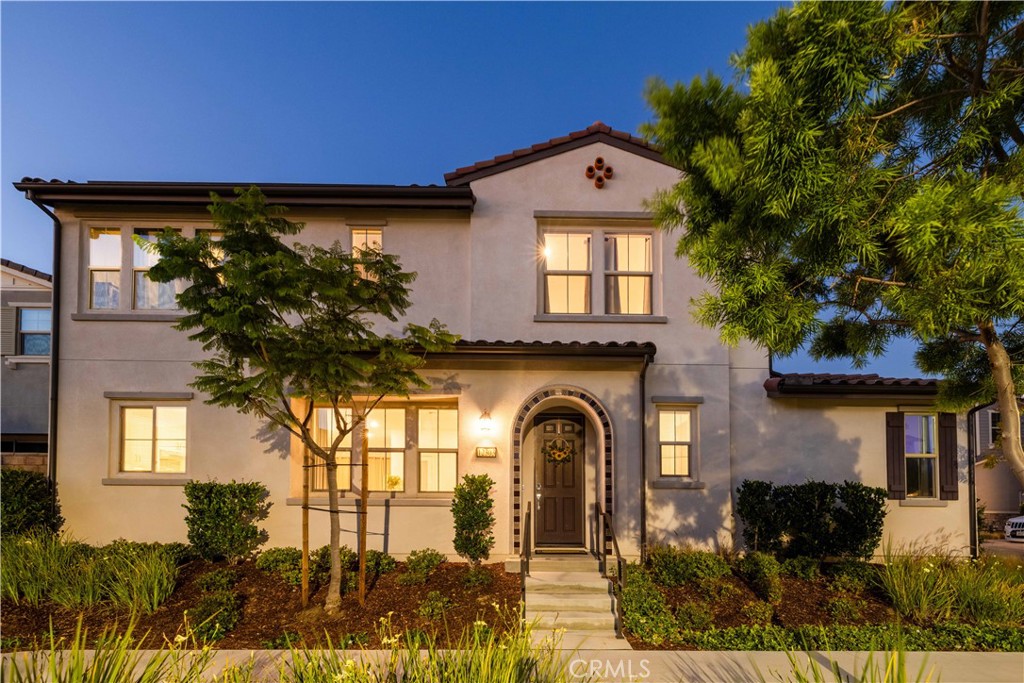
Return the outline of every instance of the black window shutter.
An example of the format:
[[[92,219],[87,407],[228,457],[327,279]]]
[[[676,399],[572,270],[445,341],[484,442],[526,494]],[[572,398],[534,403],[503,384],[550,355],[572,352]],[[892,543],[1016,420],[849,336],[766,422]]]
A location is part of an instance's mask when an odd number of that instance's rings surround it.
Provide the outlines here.
[[[906,480],[905,457],[904,428],[904,414],[899,412],[886,413],[886,450],[888,499],[901,500],[906,499]]]
[[[957,423],[956,415],[952,413],[940,413],[938,417],[938,458],[939,480],[939,500],[958,500]]]

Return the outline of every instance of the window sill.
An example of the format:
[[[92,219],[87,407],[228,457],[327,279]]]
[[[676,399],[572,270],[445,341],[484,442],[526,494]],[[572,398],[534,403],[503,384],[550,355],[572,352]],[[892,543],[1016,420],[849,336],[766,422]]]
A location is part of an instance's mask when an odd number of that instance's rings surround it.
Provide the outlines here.
[[[664,477],[655,479],[650,484],[651,488],[658,489],[675,489],[684,490],[688,489],[695,490],[706,489],[706,483],[701,481],[697,481],[690,479],[673,479]]]
[[[606,314],[602,315],[574,314],[536,314],[533,322],[578,323],[607,323],[666,324],[668,320],[667,316],[647,315],[624,315]]]
[[[42,356],[38,355],[13,355],[4,357],[4,364],[16,369],[19,364],[47,364],[51,361],[49,355]]]
[[[372,493],[369,502],[369,507],[450,507],[452,502],[451,497],[441,498],[409,497],[401,497],[389,498],[374,497]],[[360,501],[359,497],[344,497],[339,502],[341,508],[352,507],[358,507]],[[312,506],[323,507],[328,504],[327,496],[311,496],[308,503]],[[302,506],[302,497],[288,497],[285,505],[292,506]]]
[[[183,486],[192,480],[188,478],[174,477],[115,477],[111,478],[104,478],[100,481],[103,486]]]
[[[180,320],[185,312],[169,313],[164,312],[154,313],[139,312],[125,313],[87,312],[85,313],[73,313],[70,318],[74,321],[123,321],[146,322],[176,322]]]
[[[948,501],[936,499],[904,499],[899,501],[899,507],[916,507],[931,508],[948,507],[949,503]]]

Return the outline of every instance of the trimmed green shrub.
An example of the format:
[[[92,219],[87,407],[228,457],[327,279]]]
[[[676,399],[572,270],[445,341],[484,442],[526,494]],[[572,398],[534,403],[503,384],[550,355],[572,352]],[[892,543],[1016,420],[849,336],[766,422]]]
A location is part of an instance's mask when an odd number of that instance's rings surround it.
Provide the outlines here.
[[[278,574],[285,582],[291,585],[299,585],[301,581],[301,563],[302,553],[298,548],[288,547],[277,547],[264,550],[256,557],[255,566],[261,570]]]
[[[837,486],[837,494],[838,504],[832,513],[835,525],[832,531],[834,542],[833,555],[854,558],[870,558],[881,542],[884,519],[886,514],[886,503],[887,495],[885,489],[878,487],[870,487],[859,483],[847,481]]]
[[[366,551],[367,576],[380,576],[394,571],[397,567],[397,560],[386,553],[371,549]]]
[[[856,622],[860,620],[861,616],[861,611],[865,603],[862,599],[841,596],[827,600],[825,607],[825,611],[834,621],[841,622]]]
[[[228,483],[191,481],[183,487],[187,502],[183,507],[187,510],[186,522],[189,541],[202,558],[213,561],[224,559],[237,562],[253,554],[266,539],[266,532],[257,527],[257,522],[266,518],[270,504],[267,500],[268,492],[263,484],[256,482],[233,482]]]
[[[647,571],[638,564],[630,564],[627,569],[625,587],[619,597],[622,603],[624,627],[641,640],[656,645],[672,640],[677,630],[676,620],[669,609],[662,594]]]
[[[229,591],[220,591],[203,596],[195,608],[185,611],[192,626],[195,637],[203,641],[213,641],[220,640],[237,625],[242,616],[242,600],[239,594]]]
[[[801,484],[780,485],[776,487],[773,495],[784,522],[784,535],[788,540],[783,549],[784,555],[792,557],[812,557],[821,558],[845,553],[836,552],[834,511],[837,502],[836,485],[818,481],[808,481]]]
[[[441,595],[439,591],[430,591],[418,607],[417,612],[420,616],[426,619],[441,619],[451,606],[451,602],[448,598]]]
[[[240,581],[241,577],[237,570],[226,568],[218,568],[200,576],[196,582],[198,587],[205,592],[211,592],[226,591],[232,588]]]
[[[660,584],[667,587],[674,587],[687,582],[705,579],[715,579],[730,574],[729,564],[721,557],[711,552],[686,548],[680,548],[656,545],[651,547],[649,555],[649,566],[655,580]]]
[[[404,585],[423,584],[445,559],[444,555],[433,549],[428,548],[421,550],[415,550],[410,553],[406,561],[406,572],[398,577],[398,583]]]
[[[691,602],[677,606],[675,611],[676,623],[680,629],[703,630],[711,627],[713,623],[713,616],[710,608],[706,603],[700,602]]]
[[[751,552],[738,562],[738,569],[758,597],[771,604],[776,604],[782,600],[782,588],[779,576],[781,572],[781,565],[773,556],[762,552]]]
[[[463,585],[468,588],[487,586],[493,582],[493,575],[486,569],[482,567],[471,567],[463,579]]]
[[[855,594],[861,594],[874,582],[877,572],[873,566],[860,560],[847,560],[833,564],[829,567],[830,587],[833,591]]]
[[[770,624],[774,613],[774,609],[772,605],[764,601],[754,601],[746,604],[741,608],[741,613],[748,619],[758,625],[766,625]]]
[[[494,503],[489,491],[496,484],[488,475],[465,475],[461,483],[456,485],[451,507],[454,523],[454,548],[457,553],[468,560],[474,565],[479,565],[481,561],[488,558],[490,549],[494,546],[495,541],[492,530],[495,520],[493,509]]]
[[[810,481],[800,484],[775,486],[770,482],[745,480],[737,490],[737,512],[744,525],[743,537],[748,549],[795,557],[806,556],[820,559],[827,557],[869,558],[880,543],[885,513],[886,493],[884,489],[866,486],[857,482],[833,483]]]
[[[782,549],[782,540],[785,524],[774,497],[774,483],[755,480],[744,480],[737,489],[736,511],[743,523],[743,536],[747,549],[754,551],[777,553]]]
[[[39,473],[13,469],[3,469],[0,473],[0,533],[4,536],[18,535],[36,531],[58,534],[64,520],[60,513],[60,506],[56,489],[45,476]]]
[[[817,559],[808,557],[786,558],[782,563],[782,572],[787,575],[796,578],[808,581],[812,581],[820,578],[820,564]]]

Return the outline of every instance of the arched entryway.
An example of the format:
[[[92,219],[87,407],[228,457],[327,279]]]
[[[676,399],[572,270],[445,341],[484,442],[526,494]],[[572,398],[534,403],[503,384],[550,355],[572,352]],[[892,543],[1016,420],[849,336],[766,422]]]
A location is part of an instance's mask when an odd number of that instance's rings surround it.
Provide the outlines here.
[[[524,475],[526,471],[523,460],[525,439],[532,430],[534,418],[547,411],[557,414],[559,407],[572,408],[591,424],[594,438],[594,451],[597,455],[596,469],[601,495],[597,496],[606,510],[612,510],[613,498],[613,441],[612,425],[608,414],[603,405],[584,389],[568,386],[557,386],[540,389],[523,402],[512,425],[512,457],[513,475],[512,518],[513,553],[518,553],[522,546],[522,527],[526,496],[524,489]]]

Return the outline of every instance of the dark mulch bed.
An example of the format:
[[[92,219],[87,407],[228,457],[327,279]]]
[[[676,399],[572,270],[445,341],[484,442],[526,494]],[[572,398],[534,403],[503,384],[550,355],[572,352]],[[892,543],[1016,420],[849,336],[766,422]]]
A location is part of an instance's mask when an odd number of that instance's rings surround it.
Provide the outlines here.
[[[415,628],[437,637],[439,647],[454,642],[464,630],[480,618],[498,631],[504,627],[502,616],[517,613],[520,597],[519,576],[505,573],[502,564],[484,565],[493,578],[491,585],[472,587],[463,585],[469,566],[461,563],[443,563],[423,585],[403,586],[396,582],[404,567],[377,578],[369,588],[365,607],[359,606],[356,592],[343,596],[340,613],[329,618],[322,609],[326,588],[321,588],[310,600],[311,609],[301,609],[299,588],[288,585],[276,575],[262,572],[250,561],[237,566],[241,579],[234,589],[243,596],[243,616],[238,625],[213,647],[224,649],[259,649],[286,633],[298,634],[306,646],[325,644],[328,636],[335,645],[345,636],[359,636],[359,642],[371,648],[380,647],[378,631],[382,618],[390,619],[396,633]],[[47,643],[51,622],[55,636],[69,638],[74,634],[79,615],[91,638],[115,623],[124,628],[130,620],[129,611],[102,606],[73,611],[50,603],[38,606],[18,605],[5,599],[0,604],[0,629],[5,650],[29,647],[35,642]],[[204,594],[195,582],[198,577],[222,565],[199,561],[182,566],[176,591],[154,614],[139,616],[134,632],[148,635],[144,644],[154,648],[182,631],[185,610],[193,608]],[[437,591],[452,603],[440,620],[425,619],[416,614],[420,604],[429,591]]]

